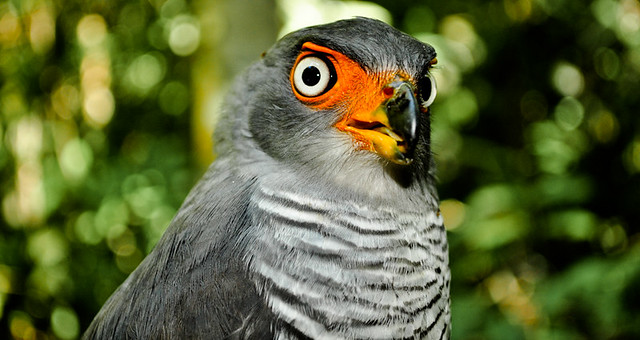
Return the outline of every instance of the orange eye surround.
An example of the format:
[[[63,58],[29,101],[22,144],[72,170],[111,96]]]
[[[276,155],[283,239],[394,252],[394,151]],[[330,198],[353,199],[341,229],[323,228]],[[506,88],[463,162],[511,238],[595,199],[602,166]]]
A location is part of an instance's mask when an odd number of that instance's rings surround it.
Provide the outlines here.
[[[290,72],[290,80],[292,91],[298,100],[314,111],[332,111],[339,115],[339,120],[334,124],[335,128],[350,135],[357,149],[373,152],[385,159],[397,164],[404,165],[411,164],[418,132],[416,127],[421,114],[427,113],[427,108],[420,104],[420,99],[431,100],[435,90],[431,91],[433,83],[422,80],[419,85],[406,71],[399,69],[376,71],[363,68],[359,63],[339,52],[311,42],[305,42]],[[418,91],[423,82],[428,85],[429,91]],[[435,62],[435,58],[428,65],[432,66]]]
[[[298,100],[315,110],[323,110],[332,109],[339,106],[348,112],[353,111],[356,107],[348,107],[355,103],[366,104],[359,100],[367,98],[372,108],[384,99],[383,82],[378,76],[369,74],[356,62],[339,52],[307,41],[302,46],[301,51],[296,60],[290,74],[290,80],[293,92]],[[300,85],[300,67],[309,64],[317,65],[315,58],[325,62],[332,78],[329,82],[326,90],[320,91],[314,95],[310,95],[298,86],[296,86],[296,80]]]

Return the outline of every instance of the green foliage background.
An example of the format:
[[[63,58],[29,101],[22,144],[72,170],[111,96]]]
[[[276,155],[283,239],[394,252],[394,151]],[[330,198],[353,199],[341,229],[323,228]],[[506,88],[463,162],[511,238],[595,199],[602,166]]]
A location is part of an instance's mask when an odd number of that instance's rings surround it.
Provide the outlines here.
[[[636,0],[530,0],[421,2],[404,0],[377,0],[380,9],[395,26],[437,47],[439,98],[433,106],[433,147],[437,157],[443,213],[448,226],[451,255],[453,339],[640,339],[640,193],[640,3]],[[73,339],[79,337],[103,302],[149,252],[203,170],[197,144],[198,86],[191,77],[199,71],[192,59],[203,53],[207,38],[218,33],[201,31],[210,15],[184,0],[98,1],[14,0],[0,2],[0,199],[3,207],[0,223],[0,338],[31,339]],[[334,2],[307,1],[318,8],[338,8]],[[285,25],[287,0],[279,0],[279,12]]]

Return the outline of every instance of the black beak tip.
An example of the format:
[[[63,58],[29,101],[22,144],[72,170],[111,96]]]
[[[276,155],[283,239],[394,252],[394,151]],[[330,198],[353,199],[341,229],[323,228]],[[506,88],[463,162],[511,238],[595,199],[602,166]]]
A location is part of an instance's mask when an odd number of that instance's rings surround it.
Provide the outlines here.
[[[393,96],[387,103],[387,113],[391,127],[395,131],[404,139],[405,149],[405,157],[411,158],[418,140],[419,131],[418,130],[418,121],[420,114],[420,109],[418,101],[414,95],[412,87],[407,82],[401,82],[395,86],[396,90]]]

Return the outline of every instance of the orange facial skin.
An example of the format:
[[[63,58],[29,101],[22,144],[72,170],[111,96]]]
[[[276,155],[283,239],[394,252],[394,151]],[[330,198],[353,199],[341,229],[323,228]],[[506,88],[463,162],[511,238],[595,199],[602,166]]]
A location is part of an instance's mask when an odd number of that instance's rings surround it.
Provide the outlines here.
[[[315,97],[309,97],[299,94],[295,87],[293,78],[295,66],[292,69],[290,76],[293,91],[298,100],[315,110],[336,110],[343,113],[342,119],[335,124],[336,128],[351,135],[358,148],[375,152],[384,158],[399,164],[406,164],[410,163],[402,155],[405,151],[402,138],[393,131],[389,124],[389,119],[381,106],[395,94],[395,89],[389,86],[392,82],[403,81],[416,84],[406,73],[399,71],[388,71],[376,73],[367,72],[356,62],[336,51],[310,42],[305,42],[294,65],[307,56],[321,54],[332,63],[336,73],[337,80],[331,89]]]

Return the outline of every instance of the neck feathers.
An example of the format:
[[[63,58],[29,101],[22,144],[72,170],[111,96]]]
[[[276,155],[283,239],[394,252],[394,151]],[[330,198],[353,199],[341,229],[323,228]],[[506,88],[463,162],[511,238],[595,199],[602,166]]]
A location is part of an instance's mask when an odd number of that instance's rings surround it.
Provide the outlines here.
[[[263,187],[258,190],[252,202],[258,215],[256,228],[261,234],[254,252],[247,259],[258,290],[278,319],[276,333],[285,338],[298,334],[313,338],[384,338],[411,337],[446,338],[449,320],[449,275],[446,237],[441,218],[436,211],[426,208],[422,211],[401,211],[391,207],[358,205],[348,202],[339,202]]]

